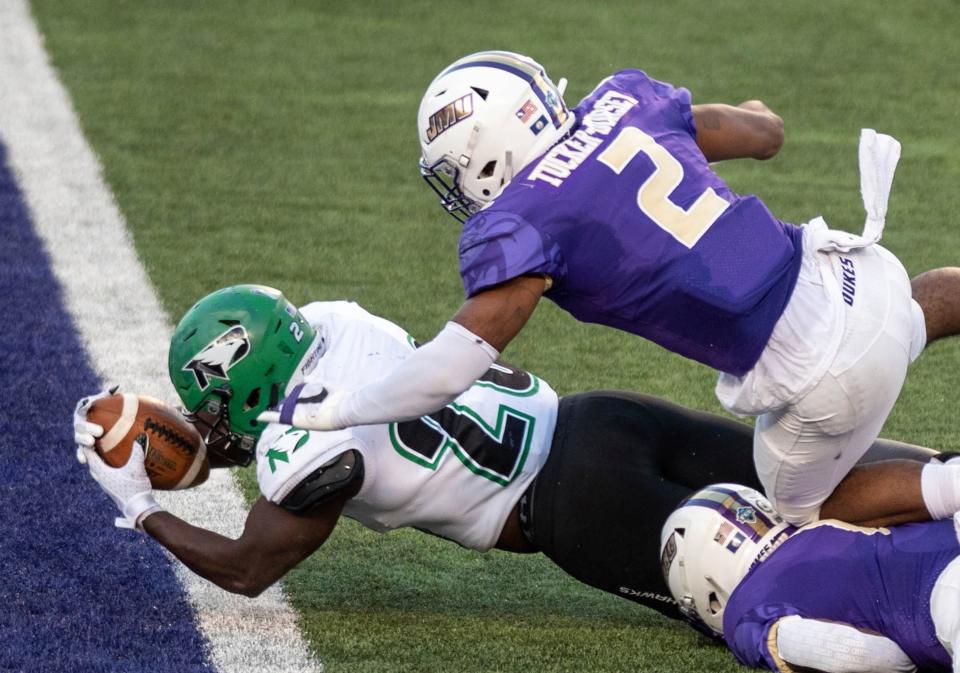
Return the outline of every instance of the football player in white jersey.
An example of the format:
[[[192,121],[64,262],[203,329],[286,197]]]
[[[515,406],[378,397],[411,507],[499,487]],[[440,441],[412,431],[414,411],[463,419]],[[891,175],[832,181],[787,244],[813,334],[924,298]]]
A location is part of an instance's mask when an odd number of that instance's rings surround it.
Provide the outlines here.
[[[415,342],[404,330],[348,301],[316,302],[298,310],[275,289],[243,284],[214,292],[193,306],[174,331],[168,361],[170,376],[190,418],[201,432],[214,465],[248,465],[255,459],[261,496],[251,508],[243,534],[235,540],[190,525],[156,505],[139,451],[120,469],[109,468],[89,449],[102,429],[85,421],[92,397],[80,401],[74,418],[76,436],[94,477],[118,505],[127,524],[145,530],[195,572],[229,591],[256,596],[324,543],[343,514],[380,533],[409,525],[481,551],[542,552],[580,581],[677,616],[657,562],[659,529],[673,508],[694,490],[722,480],[761,486],[753,469],[750,426],[638,394],[606,391],[569,395],[560,400],[552,388],[537,376],[497,360],[474,386],[436,413],[410,421],[319,432],[290,427],[291,407],[280,403],[322,394],[328,384],[347,391],[383,377],[415,352]],[[872,456],[928,459],[931,451],[894,442],[879,442]],[[258,414],[279,406],[279,423],[259,423]],[[838,489],[838,496],[855,497],[856,470],[849,491]]]

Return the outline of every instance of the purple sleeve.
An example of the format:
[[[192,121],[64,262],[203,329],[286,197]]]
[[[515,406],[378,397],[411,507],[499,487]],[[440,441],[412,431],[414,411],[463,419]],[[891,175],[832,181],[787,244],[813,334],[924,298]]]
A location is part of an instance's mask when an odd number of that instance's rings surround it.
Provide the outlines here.
[[[652,98],[671,100],[678,111],[682,124],[692,137],[696,138],[696,130],[691,107],[691,95],[688,89],[681,87],[675,87],[671,84],[653,79],[641,70],[632,69],[620,71],[611,76],[608,83],[625,92],[637,98],[641,103]]]
[[[761,606],[745,614],[733,624],[724,623],[725,639],[728,646],[740,663],[749,666],[777,671],[779,656],[776,651],[776,644],[773,642],[773,651],[771,651],[770,642],[771,628],[782,618],[800,613],[791,606],[781,604]]]
[[[484,290],[525,274],[545,274],[557,279],[564,274],[559,247],[532,225],[516,215],[506,212],[486,211],[473,216],[465,225],[459,247],[461,275],[467,297],[471,297]]]

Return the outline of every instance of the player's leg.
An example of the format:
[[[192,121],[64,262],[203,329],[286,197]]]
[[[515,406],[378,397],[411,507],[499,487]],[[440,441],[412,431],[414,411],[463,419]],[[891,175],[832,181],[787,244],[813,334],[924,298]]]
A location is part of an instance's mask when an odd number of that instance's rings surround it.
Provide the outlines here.
[[[831,501],[827,500],[876,438],[901,389],[909,363],[919,354],[927,337],[920,307],[911,297],[911,289],[904,269],[894,256],[878,245],[847,255],[845,261],[855,271],[856,279],[847,291],[842,343],[826,375],[798,402],[758,418],[755,440],[755,456],[758,472],[767,494],[786,518],[795,523],[806,523],[822,514],[857,523],[890,523],[927,518],[919,465],[913,464],[875,466],[852,477]]]
[[[943,337],[960,334],[960,267],[945,267],[932,270],[919,275],[911,281],[913,298],[920,305],[925,318],[928,343]]]
[[[926,506],[922,487],[924,470],[947,469],[944,465],[907,460],[892,460],[858,466],[843,478],[823,504],[820,511],[820,517],[826,519],[837,519],[864,526],[887,526],[928,520],[932,518],[930,512]],[[957,472],[954,466],[948,471]]]
[[[660,453],[663,476],[670,481],[694,490],[719,482],[733,482],[764,490],[754,468],[753,449],[753,428],[745,424],[713,414],[692,410],[653,397],[640,397],[659,421],[662,431],[658,444],[670,448]],[[852,469],[844,464],[841,469],[849,472],[822,505],[822,518],[835,518],[860,524],[881,523],[891,526],[897,517],[905,521],[925,520],[930,516],[922,506],[920,475],[923,468],[937,452],[929,448],[878,438]],[[828,483],[836,482],[832,474],[825,478]],[[867,441],[851,436],[848,441]]]
[[[762,489],[753,464],[753,428],[747,424],[714,414],[687,408],[652,396],[632,394],[632,404],[643,408],[643,414],[655,427],[645,432],[645,449],[655,453],[660,477],[691,490],[698,490],[712,484],[724,482],[742,484],[758,490]]]
[[[881,461],[906,460],[925,463],[942,454],[934,449],[895,440],[879,438],[873,444],[864,456],[857,462],[858,468]]]
[[[673,617],[677,616],[657,563],[660,530],[666,519],[683,498],[712,483],[731,482],[761,488],[753,464],[753,430],[749,425],[713,414],[692,410],[651,396],[619,391],[599,391],[562,398],[557,427],[548,460],[520,504],[522,527],[532,544],[575,578],[591,586],[639,602]],[[882,440],[876,446],[874,455],[925,458],[932,452],[920,447]]]
[[[636,399],[648,408],[652,416],[658,419],[662,434],[662,444],[670,448],[660,456],[664,477],[687,488],[697,490],[714,483],[725,482],[742,484],[758,490],[764,489],[756,474],[753,456],[753,426],[718,415],[691,409],[651,396],[637,395]],[[879,438],[873,443],[848,476],[849,487],[845,484],[840,495],[855,497],[860,490],[875,479],[874,474],[881,471],[888,471],[902,461],[913,462],[912,468],[917,470],[939,453],[933,449],[898,441]]]
[[[680,501],[695,490],[716,482],[733,482],[759,486],[752,459],[753,432],[751,426],[716,415],[695,411],[652,397],[632,393],[604,391],[567,396],[561,402],[556,433],[547,462],[520,504],[522,527],[529,540],[570,575],[589,585],[643,604],[676,618],[677,614],[657,563],[661,526]],[[931,450],[881,439],[871,451],[879,458],[898,456],[926,459]]]
[[[662,523],[691,489],[663,478],[661,463],[669,448],[664,442],[664,431],[654,406],[645,403],[644,398],[621,392],[592,392],[562,398],[557,428],[548,460],[521,502],[521,515],[526,521],[525,529],[533,544],[570,575],[589,585],[651,607],[672,617],[679,617],[659,568],[659,540]]]
[[[779,412],[765,414],[758,419],[755,440],[756,466],[765,491],[785,518],[798,525],[820,518],[834,518],[863,525],[928,519],[921,492],[921,472],[925,466],[919,461],[888,460],[853,468],[868,445],[879,432],[899,392],[898,373],[887,368],[890,378],[883,382],[876,380],[868,414],[861,416],[857,411],[859,395],[851,398],[850,376],[837,378],[830,374],[802,401]]]

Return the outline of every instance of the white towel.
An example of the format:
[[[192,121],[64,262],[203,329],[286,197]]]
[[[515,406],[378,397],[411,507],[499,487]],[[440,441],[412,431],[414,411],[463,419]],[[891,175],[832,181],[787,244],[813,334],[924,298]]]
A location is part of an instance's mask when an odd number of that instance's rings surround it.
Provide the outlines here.
[[[867,215],[863,232],[858,236],[846,232],[829,229],[822,217],[817,217],[807,225],[813,232],[812,240],[816,250],[848,252],[851,250],[868,246],[879,241],[882,235],[889,196],[894,175],[901,151],[900,143],[891,136],[878,133],[872,129],[862,129],[859,147],[859,163],[861,182],[861,194]]]

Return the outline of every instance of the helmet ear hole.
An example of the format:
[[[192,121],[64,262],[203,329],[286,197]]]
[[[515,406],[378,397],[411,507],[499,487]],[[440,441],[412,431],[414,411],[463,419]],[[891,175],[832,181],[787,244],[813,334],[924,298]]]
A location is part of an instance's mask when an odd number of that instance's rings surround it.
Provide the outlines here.
[[[486,163],[478,175],[478,179],[484,179],[492,177],[496,170],[497,164],[497,160],[491,160]],[[492,193],[489,188],[483,188],[481,191],[484,197],[490,197]],[[503,182],[501,179],[501,185]]]
[[[274,408],[278,405],[281,398],[281,388],[279,383],[274,383],[271,387],[270,392],[270,396],[268,406],[270,408]]]
[[[251,391],[244,403],[244,409],[248,412],[258,406],[260,402],[260,390],[262,390],[258,387]]]
[[[722,610],[722,606],[716,592],[711,592],[708,596],[708,607],[713,614],[717,614]]]
[[[473,86],[469,87],[480,96],[484,100],[486,100],[489,94],[488,90]]]
[[[479,178],[487,178],[492,177],[496,169],[497,160],[491,160],[485,164],[483,168],[478,175]]]

